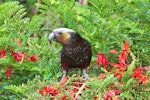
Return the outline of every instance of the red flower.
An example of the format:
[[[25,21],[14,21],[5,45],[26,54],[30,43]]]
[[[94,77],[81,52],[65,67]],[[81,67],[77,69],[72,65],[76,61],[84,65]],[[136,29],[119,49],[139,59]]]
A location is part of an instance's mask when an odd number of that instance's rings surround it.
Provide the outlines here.
[[[144,77],[139,80],[138,84],[142,84],[142,83],[146,86],[148,82],[148,76],[145,75]]]
[[[102,82],[106,77],[106,73],[103,73],[101,78],[100,79]]]
[[[124,72],[126,70],[129,65],[128,63],[127,65],[128,60],[129,48],[129,43],[127,42],[126,41],[123,47],[122,52],[118,57],[119,63],[120,64],[116,64],[108,63],[112,66],[114,66],[119,70],[117,71]]]
[[[103,64],[103,60],[104,56],[101,52],[98,56],[98,59],[97,60],[101,66]]]
[[[11,51],[11,55],[14,57],[16,54],[14,51]]]
[[[125,52],[129,52],[129,46],[130,46],[127,40],[124,45],[123,50]]]
[[[117,50],[113,49],[109,51],[111,52],[109,53],[113,54],[117,54],[119,52]]]
[[[123,76],[122,75],[121,73],[116,73],[114,76],[119,80],[121,80]]]
[[[145,72],[149,70],[150,66],[146,66],[142,67],[143,72]]]
[[[5,58],[6,56],[6,49],[2,49],[0,52],[0,58]]]
[[[64,77],[61,81],[62,84],[65,84],[69,79],[67,76],[65,79]]]
[[[135,71],[134,69],[135,75],[134,73],[133,78],[137,79],[141,79],[142,77],[143,72],[139,66]]]
[[[72,92],[74,93],[78,92],[79,89],[77,87],[73,87]]]
[[[109,70],[107,67],[108,65],[108,58],[101,53],[98,55],[97,62],[99,62],[99,64],[104,66],[104,69]]]
[[[8,70],[7,68],[6,72],[8,79],[12,79],[11,76],[12,70],[12,66],[8,66]]]
[[[58,96],[60,92],[58,89],[56,89],[52,86],[48,87],[46,87],[42,90],[39,90],[40,94],[45,94],[46,92],[46,95],[51,94],[53,96]]]
[[[44,89],[47,94],[52,94],[54,91],[55,90],[53,86],[48,86],[50,87],[45,87]]]
[[[21,52],[17,52],[17,53],[13,51],[12,50],[11,54],[17,62],[21,62],[23,58],[24,54]]]
[[[126,66],[126,62],[128,62],[128,58],[126,57],[128,57],[129,49],[129,43],[126,41],[123,48],[122,52],[119,56],[119,61],[122,66]]]
[[[40,94],[42,94],[42,96],[45,92],[45,90],[39,90]]]
[[[111,91],[107,92],[106,98],[103,100],[119,100],[114,98],[118,98],[115,96],[117,95],[121,92],[118,90],[109,90]]]
[[[107,69],[108,63],[108,59],[109,58],[105,57],[103,59],[104,70],[105,68],[107,71],[108,67]]]
[[[30,59],[31,59],[32,62],[37,62],[39,59],[39,57],[34,55],[32,55]]]
[[[66,95],[62,97],[61,100],[66,100]]]
[[[55,89],[52,94],[54,96],[58,96],[60,92],[58,89]]]
[[[18,52],[16,55],[15,60],[18,62],[22,61],[23,57],[23,53],[22,52]]]
[[[95,100],[99,100],[99,97],[97,96],[93,99]]]

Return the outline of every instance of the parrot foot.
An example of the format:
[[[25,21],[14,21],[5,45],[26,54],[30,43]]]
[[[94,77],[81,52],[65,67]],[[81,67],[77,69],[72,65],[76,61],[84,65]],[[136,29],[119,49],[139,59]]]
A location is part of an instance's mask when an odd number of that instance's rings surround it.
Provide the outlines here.
[[[61,83],[63,80],[66,76],[67,71],[65,70],[63,70],[62,74],[63,72],[63,75],[60,81]]]
[[[85,68],[83,71],[83,76],[85,80],[89,80],[90,78],[88,74],[87,75]]]

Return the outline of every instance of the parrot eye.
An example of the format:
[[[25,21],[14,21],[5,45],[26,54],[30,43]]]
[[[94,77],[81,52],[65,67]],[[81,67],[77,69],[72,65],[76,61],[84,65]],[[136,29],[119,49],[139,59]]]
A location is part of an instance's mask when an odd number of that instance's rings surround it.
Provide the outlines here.
[[[58,32],[59,35],[62,35],[62,32]]]

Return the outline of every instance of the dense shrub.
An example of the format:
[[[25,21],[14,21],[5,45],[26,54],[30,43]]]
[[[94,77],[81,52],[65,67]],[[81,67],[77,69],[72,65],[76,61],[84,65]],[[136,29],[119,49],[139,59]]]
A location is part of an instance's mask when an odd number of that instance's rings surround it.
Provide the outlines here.
[[[70,98],[75,99],[74,97],[80,97],[81,100],[102,99],[106,100],[127,99],[148,99],[150,91],[148,78],[149,76],[150,54],[150,33],[149,29],[150,25],[150,4],[149,0],[100,0],[89,0],[87,5],[84,6],[79,4],[74,0],[42,0],[42,4],[36,4],[39,9],[39,14],[32,17],[33,18],[26,17],[26,8],[16,1],[3,3],[0,7],[0,64],[1,68],[0,73],[1,90],[2,98],[9,99],[13,98],[26,99],[48,99],[53,98],[65,100]],[[58,82],[59,78],[61,75],[59,53],[61,46],[56,43],[49,45],[47,35],[54,29],[59,27],[65,27],[73,29],[79,32],[81,36],[88,40],[91,43],[93,52],[91,67],[89,69],[89,73],[92,79],[87,82],[81,80],[80,75],[70,75],[64,83],[66,88],[62,87],[62,83]],[[121,49],[126,47],[124,44],[126,40],[129,45],[130,43],[130,48],[128,56]],[[122,61],[128,64],[124,67],[120,67]],[[124,72],[118,73],[118,68],[123,68]],[[122,54],[126,56],[121,59],[117,57]],[[68,93],[76,88],[72,95]],[[98,58],[100,57],[104,59],[105,63]],[[96,62],[100,64],[98,70]],[[46,92],[50,89],[54,92]],[[78,85],[74,85],[76,81]],[[72,71],[73,74],[77,71]]]

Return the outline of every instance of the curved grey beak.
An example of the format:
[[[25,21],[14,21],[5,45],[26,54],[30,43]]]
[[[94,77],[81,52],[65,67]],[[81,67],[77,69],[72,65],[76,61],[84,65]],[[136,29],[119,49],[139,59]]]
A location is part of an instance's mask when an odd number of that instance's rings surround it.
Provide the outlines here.
[[[52,40],[56,39],[55,38],[55,35],[53,31],[49,36],[49,41],[51,45]]]

